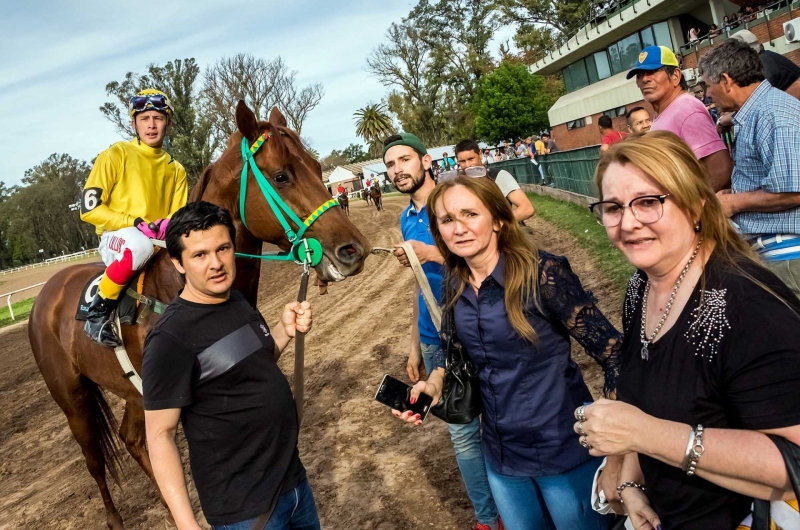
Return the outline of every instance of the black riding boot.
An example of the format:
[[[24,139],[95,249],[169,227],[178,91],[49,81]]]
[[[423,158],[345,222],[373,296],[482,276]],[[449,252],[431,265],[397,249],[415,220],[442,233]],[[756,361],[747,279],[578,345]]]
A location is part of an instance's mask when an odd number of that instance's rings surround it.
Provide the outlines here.
[[[118,302],[117,300],[105,299],[98,294],[96,294],[89,307],[87,314],[87,318],[84,329],[85,333],[95,342],[103,346],[114,348],[123,344],[115,329],[111,316]]]

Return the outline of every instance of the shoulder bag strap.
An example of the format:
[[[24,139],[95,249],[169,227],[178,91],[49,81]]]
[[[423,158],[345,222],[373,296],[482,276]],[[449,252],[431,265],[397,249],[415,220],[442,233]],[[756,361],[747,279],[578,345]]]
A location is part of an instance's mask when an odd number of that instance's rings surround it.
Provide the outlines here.
[[[410,243],[406,241],[401,245],[409,259],[409,263],[415,276],[417,282],[422,292],[424,300],[432,319],[434,325],[439,332],[441,329],[441,323],[442,317],[441,310],[434,295],[433,294],[430,285],[419,261]]]

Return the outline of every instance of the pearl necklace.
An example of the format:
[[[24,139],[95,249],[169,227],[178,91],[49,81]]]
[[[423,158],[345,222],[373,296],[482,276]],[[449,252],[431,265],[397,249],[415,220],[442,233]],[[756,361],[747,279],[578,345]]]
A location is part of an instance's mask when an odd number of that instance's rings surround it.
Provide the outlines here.
[[[698,242],[694,251],[679,277],[672,291],[665,311],[658,323],[655,329],[649,338],[646,338],[646,329],[647,307],[648,295],[650,287],[650,280],[647,281],[643,297],[643,304],[640,334],[640,340],[642,344],[641,355],[642,359],[646,361],[649,360],[649,352],[648,347],[654,340],[660,331],[669,314],[675,298],[680,286],[697,255],[702,242],[702,237]]]

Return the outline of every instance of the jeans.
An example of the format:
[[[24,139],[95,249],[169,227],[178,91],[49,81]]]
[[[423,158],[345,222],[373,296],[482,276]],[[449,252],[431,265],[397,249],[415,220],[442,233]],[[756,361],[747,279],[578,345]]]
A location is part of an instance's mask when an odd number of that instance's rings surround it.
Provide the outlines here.
[[[487,460],[486,466],[489,483],[501,517],[507,530],[553,530],[553,524],[556,530],[607,530],[612,516],[598,514],[591,507],[591,490],[594,474],[601,462],[601,458],[594,458],[564,473],[557,475],[526,477],[503,475],[492,469],[491,463]]]
[[[498,512],[490,489],[481,449],[480,418],[475,418],[471,423],[463,425],[453,424],[448,424],[457,462],[466,490],[474,509],[477,522],[488,525],[493,528],[497,523]],[[431,358],[440,346],[421,343],[421,350],[424,364],[427,372],[430,373]]]
[[[275,508],[267,524],[262,528],[254,529],[253,526],[257,518],[247,520],[227,525],[213,525],[211,530],[320,530],[320,524],[312,492],[308,480],[304,479],[295,489],[283,494],[279,497]]]
[[[793,260],[786,260],[782,261],[766,262],[766,266],[775,274],[800,298],[800,259]]]

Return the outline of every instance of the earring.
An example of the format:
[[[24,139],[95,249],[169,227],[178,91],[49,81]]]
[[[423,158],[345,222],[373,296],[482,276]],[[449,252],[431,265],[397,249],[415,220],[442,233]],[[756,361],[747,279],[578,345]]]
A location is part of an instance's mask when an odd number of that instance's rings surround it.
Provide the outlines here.
[[[694,231],[697,233],[699,233],[701,229],[701,227],[699,221],[694,225]]]

